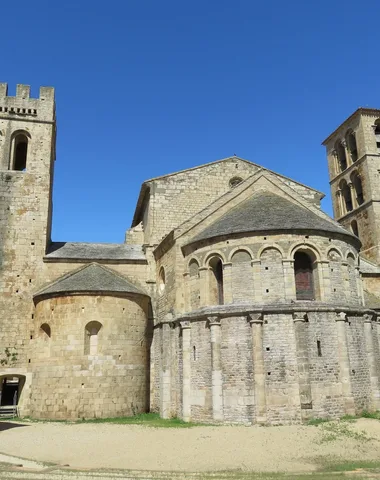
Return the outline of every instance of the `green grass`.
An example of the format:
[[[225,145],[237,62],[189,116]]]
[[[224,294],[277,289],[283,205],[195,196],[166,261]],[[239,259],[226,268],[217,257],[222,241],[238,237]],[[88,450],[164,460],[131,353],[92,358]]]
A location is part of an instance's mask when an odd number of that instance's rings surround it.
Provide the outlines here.
[[[140,425],[157,428],[190,428],[198,426],[208,426],[211,424],[206,424],[190,422],[186,422],[178,418],[164,419],[160,418],[159,413],[144,413],[129,417],[101,418],[96,418],[76,420],[39,420],[27,417],[20,419],[16,419],[19,421],[25,421],[39,423],[56,423],[56,422],[68,424],[77,424],[90,423],[101,424],[105,423],[110,424],[136,425]]]

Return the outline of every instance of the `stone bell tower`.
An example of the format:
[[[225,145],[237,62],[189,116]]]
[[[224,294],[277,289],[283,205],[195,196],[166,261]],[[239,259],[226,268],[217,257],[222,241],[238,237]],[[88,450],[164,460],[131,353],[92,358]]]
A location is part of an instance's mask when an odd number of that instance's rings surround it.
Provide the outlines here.
[[[334,214],[334,218],[360,238],[362,244],[361,255],[380,265],[380,109],[359,108],[336,129],[322,144],[326,147]]]
[[[55,153],[55,139],[56,133],[54,89],[49,87],[40,87],[39,98],[30,98],[30,87],[26,85],[17,85],[16,97],[7,96],[7,84],[1,83],[0,88],[0,279],[0,362],[5,349],[14,353],[12,364],[3,361],[3,368],[28,364],[26,349],[30,338],[30,329],[33,313],[32,293],[36,287],[40,277],[38,273],[41,268],[47,245],[50,241],[52,206],[51,191]]]

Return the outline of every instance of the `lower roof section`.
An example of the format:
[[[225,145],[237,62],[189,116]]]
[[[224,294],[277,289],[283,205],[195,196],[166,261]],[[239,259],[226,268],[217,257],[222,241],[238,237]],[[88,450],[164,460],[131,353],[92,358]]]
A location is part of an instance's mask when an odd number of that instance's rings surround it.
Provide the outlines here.
[[[146,258],[141,245],[137,245],[105,243],[66,242],[52,242],[49,246],[43,261],[71,261],[75,262],[114,261],[120,263],[127,262],[133,262],[146,263]]]

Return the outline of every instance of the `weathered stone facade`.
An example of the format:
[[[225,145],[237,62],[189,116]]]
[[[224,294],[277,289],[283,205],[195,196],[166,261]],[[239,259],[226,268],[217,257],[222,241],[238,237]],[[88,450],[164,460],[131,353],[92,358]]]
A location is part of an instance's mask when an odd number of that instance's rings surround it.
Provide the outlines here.
[[[376,120],[379,110],[359,110],[326,140],[334,200],[334,213],[347,230],[320,210],[321,193],[236,156],[144,182],[137,204],[135,215],[124,244],[54,243],[50,237],[53,170],[55,155],[55,109],[53,88],[41,88],[39,99],[29,99],[29,86],[18,86],[16,97],[8,97],[5,83],[0,85],[0,269],[0,307],[2,312],[0,336],[0,408],[17,403],[20,414],[39,418],[66,419],[131,415],[150,409],[165,417],[178,416],[188,421],[273,424],[298,423],[312,417],[333,417],[380,408],[380,323],[377,319],[380,269],[377,256],[380,223],[377,218],[377,141]],[[336,143],[343,134],[346,144]],[[364,257],[360,260],[361,238]]]

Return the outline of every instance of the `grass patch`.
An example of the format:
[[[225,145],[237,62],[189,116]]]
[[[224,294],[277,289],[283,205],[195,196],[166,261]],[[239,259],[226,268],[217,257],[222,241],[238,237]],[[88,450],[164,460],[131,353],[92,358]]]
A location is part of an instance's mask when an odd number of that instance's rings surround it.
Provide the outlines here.
[[[337,421],[324,423],[321,427],[322,436],[318,443],[322,444],[341,439],[346,438],[352,439],[362,443],[367,442],[374,439],[368,435],[365,430],[358,431],[352,428],[351,424],[341,420]]]
[[[67,424],[82,424],[86,423],[105,424],[143,425],[144,426],[156,428],[190,428],[198,426],[210,426],[210,424],[206,424],[190,422],[186,422],[178,418],[164,419],[160,418],[159,413],[144,413],[129,417],[101,418],[96,418],[76,420],[35,420],[27,417],[19,420],[24,421],[40,423],[55,423],[57,422]]]
[[[332,420],[320,418],[312,418],[308,420],[307,425],[314,426],[318,426],[324,423],[329,422]]]
[[[321,467],[321,471],[326,472],[351,472],[359,469],[370,470],[376,469],[376,472],[380,473],[380,461],[359,461],[348,460],[346,461],[334,462],[328,463]]]

